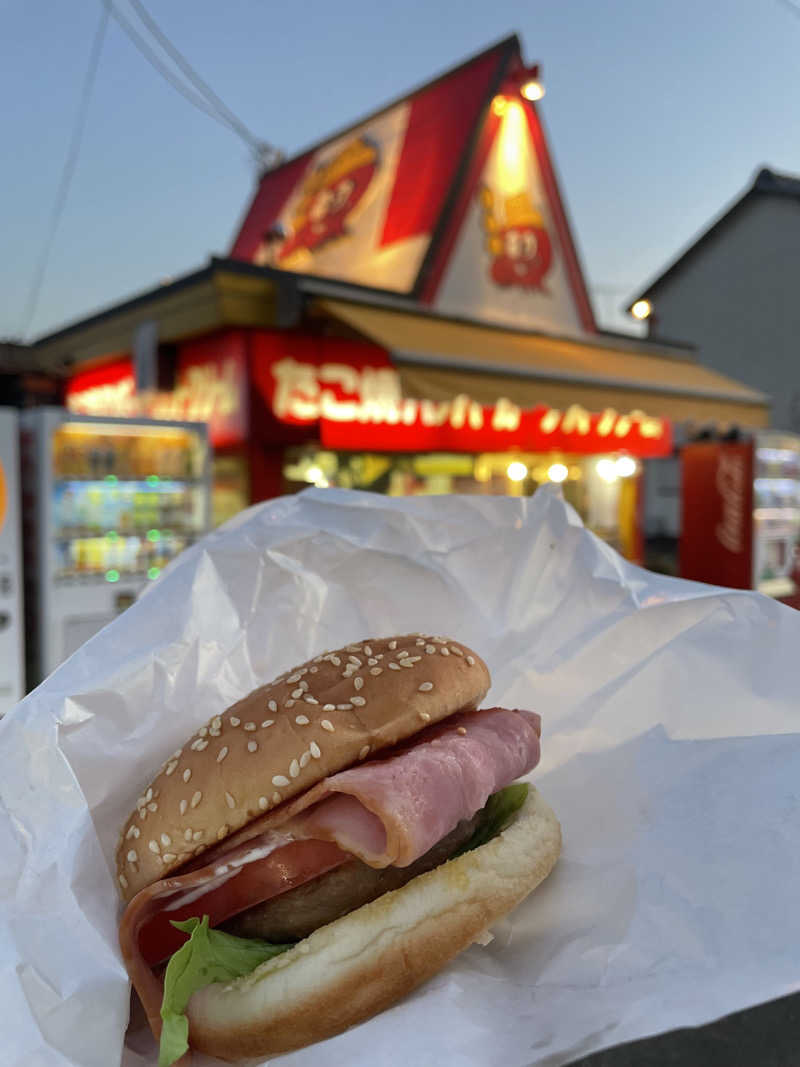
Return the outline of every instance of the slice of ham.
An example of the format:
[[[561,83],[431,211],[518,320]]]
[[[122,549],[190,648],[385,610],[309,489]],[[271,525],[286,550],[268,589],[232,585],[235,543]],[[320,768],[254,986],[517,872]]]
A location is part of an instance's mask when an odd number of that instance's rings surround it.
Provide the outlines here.
[[[470,817],[485,804],[488,797],[534,767],[539,759],[540,718],[532,712],[494,708],[455,716],[417,735],[413,741],[385,758],[376,758],[329,777],[301,796],[260,818],[199,859],[203,865],[155,883],[140,892],[128,905],[119,930],[124,960],[157,1037],[160,1032],[161,983],[150,966],[169,956],[186,938],[170,925],[170,920],[208,913],[212,927],[235,914],[312,879],[355,856],[374,867],[407,866],[420,857],[464,819]]]

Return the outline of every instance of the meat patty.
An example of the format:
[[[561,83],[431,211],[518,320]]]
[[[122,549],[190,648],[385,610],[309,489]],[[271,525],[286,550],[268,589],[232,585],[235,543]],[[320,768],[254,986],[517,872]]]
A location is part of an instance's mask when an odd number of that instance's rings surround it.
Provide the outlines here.
[[[449,859],[474,832],[479,818],[478,813],[469,820],[464,820],[414,863],[406,867],[390,866],[377,870],[355,858],[351,861],[297,887],[242,912],[222,925],[222,929],[239,936],[262,939],[279,943],[303,938],[322,926],[392,890],[400,888],[416,876],[432,869]]]

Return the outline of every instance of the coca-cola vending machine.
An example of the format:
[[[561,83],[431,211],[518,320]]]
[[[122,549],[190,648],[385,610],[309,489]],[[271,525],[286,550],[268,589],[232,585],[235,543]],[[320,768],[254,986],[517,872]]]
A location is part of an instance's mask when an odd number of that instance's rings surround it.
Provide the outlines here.
[[[682,451],[682,517],[680,547],[680,576],[727,587],[753,589],[778,598],[792,597],[797,592],[797,551],[800,540],[800,436],[769,431],[742,441],[705,441],[688,444]]]

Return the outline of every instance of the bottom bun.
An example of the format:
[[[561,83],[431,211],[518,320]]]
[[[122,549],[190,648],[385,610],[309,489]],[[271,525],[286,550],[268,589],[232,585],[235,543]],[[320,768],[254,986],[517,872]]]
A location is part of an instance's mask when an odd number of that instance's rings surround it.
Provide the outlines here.
[[[190,1046],[225,1060],[287,1052],[333,1036],[389,1007],[440,969],[525,898],[551,871],[562,847],[559,820],[533,787],[513,824],[486,844],[454,859],[321,928],[289,950],[259,966],[254,972],[229,984],[212,984],[194,994],[188,1006]]]

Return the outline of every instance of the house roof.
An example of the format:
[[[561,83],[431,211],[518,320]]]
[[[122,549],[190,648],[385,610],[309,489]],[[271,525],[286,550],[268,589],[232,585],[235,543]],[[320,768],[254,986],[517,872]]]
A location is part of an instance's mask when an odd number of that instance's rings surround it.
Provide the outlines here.
[[[800,199],[800,177],[776,172],[763,166],[757,173],[749,187],[724,208],[720,214],[670,261],[665,269],[649,281],[645,287],[631,298],[626,308],[628,312],[638,300],[653,299],[661,285],[668,279],[680,272],[709,239],[717,235],[753,200],[760,197],[784,197]]]

